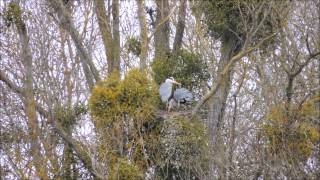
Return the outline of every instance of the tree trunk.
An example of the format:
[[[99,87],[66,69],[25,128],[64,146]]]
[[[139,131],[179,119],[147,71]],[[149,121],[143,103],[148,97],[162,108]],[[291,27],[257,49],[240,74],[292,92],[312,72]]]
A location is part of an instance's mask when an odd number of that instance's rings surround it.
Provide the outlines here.
[[[90,89],[92,89],[95,83],[94,79],[96,82],[100,80],[100,77],[98,72],[96,68],[93,63],[93,61],[87,50],[83,44],[83,41],[79,33],[76,29],[72,21],[70,14],[64,6],[62,1],[60,0],[52,0],[48,1],[50,2],[57,15],[58,15],[59,21],[60,26],[68,32],[72,38],[75,45],[79,53],[81,59],[82,67],[83,67],[85,76]]]
[[[46,122],[48,122],[52,125],[53,131],[59,135],[64,141],[64,142],[68,143],[70,147],[75,153],[79,159],[83,164],[83,165],[90,173],[94,178],[99,179],[106,179],[103,175],[96,171],[92,164],[92,161],[89,155],[85,149],[81,144],[72,138],[69,134],[65,132],[63,127],[58,123],[60,122],[55,122],[54,119],[58,119],[56,117],[47,111],[41,106],[35,102],[35,108],[38,113],[45,118],[49,120]],[[1,70],[0,73],[0,80],[3,82],[11,89],[16,93],[22,96],[25,96],[23,89],[18,86],[14,83],[8,78],[6,76]]]
[[[119,0],[113,0],[112,7],[113,25],[113,42],[114,60],[112,66],[111,72],[115,70],[119,72],[120,72],[120,38],[119,25],[120,21],[119,16]]]
[[[25,95],[23,100],[25,113],[28,119],[28,127],[31,145],[30,153],[33,160],[33,164],[35,168],[37,176],[42,179],[49,179],[47,169],[46,163],[45,159],[42,159],[41,156],[40,145],[38,137],[40,135],[41,131],[38,125],[38,121],[36,112],[34,95],[33,84],[33,74],[32,57],[31,50],[29,44],[29,38],[26,26],[22,19],[21,13],[17,13],[16,16],[15,26],[16,25],[20,41],[22,51],[21,52],[21,58],[23,62],[25,73],[23,94]],[[12,5],[20,10],[17,12],[21,12],[19,4],[13,3]]]
[[[221,179],[225,179],[224,177],[225,167],[223,162],[226,162],[224,156],[224,148],[222,140],[220,136],[220,131],[223,124],[223,119],[225,112],[227,97],[229,93],[233,75],[232,70],[234,68],[230,68],[230,70],[226,72],[225,76],[222,77],[221,83],[214,96],[210,98],[208,102],[209,112],[209,129],[211,144],[213,149],[214,157],[220,159],[222,163],[217,164],[219,169],[219,172]],[[232,36],[222,39],[221,52],[221,56],[217,74],[221,74],[226,65],[228,64],[231,58],[235,53],[235,49],[237,42],[237,38],[235,37]],[[212,172],[215,168],[210,167]],[[212,166],[215,165],[211,162]]]
[[[66,141],[64,144],[63,158],[62,171],[63,180],[64,179],[74,179],[78,178],[72,175],[77,172],[76,171],[75,169],[72,169],[72,167],[74,159],[72,149],[68,143]],[[68,134],[71,132],[67,132]]]
[[[186,7],[187,3],[186,0],[180,0],[179,16],[178,20],[178,24],[177,24],[175,37],[173,45],[173,52],[175,53],[181,48],[185,25],[186,13]]]
[[[209,114],[209,124],[211,132],[211,138],[212,142],[214,142],[216,138],[218,128],[219,129],[223,123],[223,119],[227,97],[229,92],[232,79],[232,67],[225,75],[224,79],[222,81],[220,86],[217,90],[216,94],[212,97],[211,98],[208,104],[210,109]],[[237,42],[236,38],[229,37],[231,38],[226,38],[222,41],[221,52],[221,56],[217,73],[221,75],[222,71],[229,62],[229,61],[234,54],[234,48]]]
[[[138,16],[140,27],[140,38],[141,46],[140,63],[140,70],[142,71],[146,70],[147,66],[146,57],[147,59],[148,49],[148,41],[147,24],[146,19],[144,11],[144,0],[136,0],[138,7]]]
[[[234,149],[235,135],[237,134],[235,134],[237,115],[237,96],[235,93],[233,96],[234,101],[234,105],[232,121],[231,127],[230,140],[229,146],[228,169],[230,173],[231,174],[232,174],[231,172],[233,168],[232,164],[233,160]],[[232,179],[232,176],[229,175],[227,179]]]
[[[162,59],[167,58],[168,54],[170,53],[169,40],[169,34],[170,32],[169,21],[165,19],[169,16],[169,4],[168,0],[158,0],[156,1],[157,7],[156,24],[155,28],[156,27],[154,36],[155,46],[155,59]]]
[[[107,17],[107,13],[105,8],[105,4],[103,0],[93,0],[94,4],[99,28],[102,38],[105,50],[107,60],[108,64],[108,73],[111,73],[111,68],[114,60],[114,56],[112,48],[113,43],[111,42],[113,41],[110,24],[109,19],[111,19]]]
[[[67,60],[65,52],[65,45],[67,41],[67,35],[61,27],[60,29],[61,43],[61,58],[63,62],[63,64],[65,68],[65,73],[64,71],[65,78],[64,82],[67,94],[66,100],[67,104],[66,105],[58,104],[56,105],[59,106],[66,106],[62,109],[72,110],[72,92],[71,79],[70,72],[71,70],[69,69]],[[64,146],[62,166],[62,175],[64,179],[75,179],[75,177],[72,177],[72,171],[71,167],[74,161],[72,150],[68,143],[64,142]],[[66,133],[70,135],[71,136],[72,129],[71,129],[74,124],[72,124],[66,123],[68,124],[64,126]],[[71,48],[69,49],[70,53],[71,58],[73,54]]]
[[[119,0],[113,0],[112,5],[112,10],[113,24],[111,28],[110,23],[110,17],[107,16],[107,12],[105,6],[105,4],[103,0],[94,0],[94,4],[97,18],[99,27],[103,42],[107,59],[108,65],[108,74],[110,74],[115,71],[119,73],[120,71],[120,41],[119,20]]]
[[[318,24],[319,24],[318,28],[317,32],[318,30],[318,42],[320,46],[320,39],[319,41],[320,37],[320,2],[319,2],[315,5],[317,6],[318,18]],[[318,157],[317,160],[317,164],[320,164],[320,151],[318,148],[317,157]],[[319,170],[316,174],[316,179],[320,179],[320,173]],[[317,76],[318,78],[318,87],[320,84],[320,74],[319,72]],[[320,63],[318,63],[318,70],[320,70]],[[318,109],[320,109],[320,103],[318,103]],[[318,126],[318,129],[320,129],[320,123]],[[319,45],[318,47],[320,47]]]
[[[287,115],[289,116],[289,113],[292,99],[293,91],[293,87],[294,77],[288,74],[287,76],[288,80],[288,83],[286,87],[286,99],[285,106]]]

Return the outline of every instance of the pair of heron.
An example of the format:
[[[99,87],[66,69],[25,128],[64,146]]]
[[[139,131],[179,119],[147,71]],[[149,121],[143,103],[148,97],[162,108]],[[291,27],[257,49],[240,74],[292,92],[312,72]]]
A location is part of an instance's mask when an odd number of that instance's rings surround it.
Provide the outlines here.
[[[177,104],[179,108],[180,106],[180,104],[186,104],[191,102],[193,98],[193,96],[191,92],[185,88],[181,88],[181,84],[175,81],[173,77],[169,77],[171,78],[166,79],[166,81],[160,85],[159,92],[162,102],[166,103],[166,108],[167,112],[171,112],[169,111]],[[177,88],[173,93],[173,86],[174,84],[179,86],[179,88]]]

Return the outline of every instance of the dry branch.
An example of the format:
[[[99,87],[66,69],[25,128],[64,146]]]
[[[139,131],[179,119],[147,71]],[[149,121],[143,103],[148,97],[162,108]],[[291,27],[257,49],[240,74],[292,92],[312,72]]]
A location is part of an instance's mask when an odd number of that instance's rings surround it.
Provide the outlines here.
[[[237,55],[233,56],[229,62],[225,67],[220,75],[219,74],[218,81],[212,89],[199,101],[193,109],[192,112],[192,116],[195,116],[196,114],[200,109],[202,105],[206,103],[209,99],[210,98],[216,93],[225,77],[228,71],[230,71],[235,62],[239,61],[243,57],[247,55],[257,49],[264,43],[274,37],[275,37],[276,33],[274,33],[270,35],[261,40],[256,46],[248,48],[248,49],[240,51]]]

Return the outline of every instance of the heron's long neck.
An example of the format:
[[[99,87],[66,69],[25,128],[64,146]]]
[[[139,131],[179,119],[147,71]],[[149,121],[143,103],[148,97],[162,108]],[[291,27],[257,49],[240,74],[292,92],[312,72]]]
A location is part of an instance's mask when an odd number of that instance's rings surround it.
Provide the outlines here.
[[[173,89],[173,85],[174,84],[170,83],[171,94],[168,100],[169,102],[173,97],[174,93]]]

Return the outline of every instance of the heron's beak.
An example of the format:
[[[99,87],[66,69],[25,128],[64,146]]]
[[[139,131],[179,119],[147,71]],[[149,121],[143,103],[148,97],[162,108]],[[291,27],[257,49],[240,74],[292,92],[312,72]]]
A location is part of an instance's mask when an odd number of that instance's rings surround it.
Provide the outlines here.
[[[181,83],[179,83],[175,81],[172,82],[175,84],[181,86]]]

